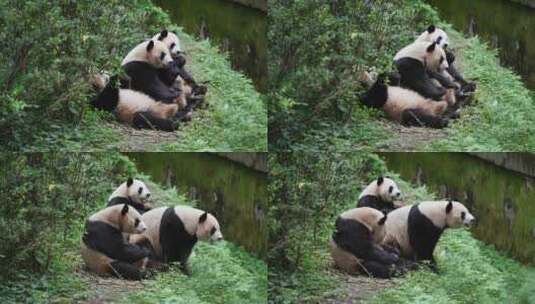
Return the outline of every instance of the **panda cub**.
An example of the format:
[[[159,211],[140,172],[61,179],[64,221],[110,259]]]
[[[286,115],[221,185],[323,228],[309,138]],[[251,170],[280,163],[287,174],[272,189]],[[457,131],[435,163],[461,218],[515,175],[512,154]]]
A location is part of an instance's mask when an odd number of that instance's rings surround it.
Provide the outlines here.
[[[435,42],[430,43],[417,41],[401,49],[394,57],[394,63],[401,77],[400,81],[401,86],[412,90],[427,98],[439,101],[443,99],[446,93],[446,89],[436,85],[428,75],[428,70],[441,71],[448,68],[448,64],[444,50]]]
[[[204,211],[188,206],[177,206],[173,207],[162,207],[153,209],[143,214],[142,219],[147,226],[147,232],[143,235],[132,235],[129,242],[148,248],[152,251],[151,259],[164,263],[175,262],[179,262],[182,270],[185,274],[189,275],[190,271],[187,265],[187,261],[192,251],[194,246],[198,240],[207,241],[218,241],[223,239],[219,224],[216,218],[212,215]]]
[[[142,278],[146,263],[150,254],[150,251],[138,245],[127,243],[124,239],[122,233],[143,233],[147,228],[140,215],[136,210],[126,204],[111,206],[99,211],[91,216],[87,221],[85,227],[85,231],[81,243],[81,254],[84,261],[89,269],[101,275],[112,275],[132,280],[139,280]]]
[[[400,206],[397,202],[401,197],[401,193],[396,183],[390,178],[381,176],[369,184],[361,193],[358,200],[357,207],[370,207],[380,211],[385,214],[387,214]]]
[[[146,204],[146,200],[150,197],[151,193],[145,184],[141,181],[136,179],[128,178],[126,182],[122,183],[111,195],[108,199],[107,207],[122,204],[126,204],[134,208],[141,214],[151,209],[150,205]]]
[[[375,209],[366,207],[347,210],[337,218],[335,225],[335,230],[329,242],[331,256],[336,266],[342,270],[349,273],[363,272],[379,278],[389,278],[393,275],[394,265],[399,259],[396,253],[385,251],[380,245],[385,233],[384,226],[387,216]]]
[[[400,87],[387,85],[384,81],[384,77],[381,75],[368,91],[361,96],[361,101],[365,106],[381,109],[387,114],[388,118],[401,124],[408,127],[415,126],[421,127],[442,128],[448,126],[448,120],[445,115],[449,104],[445,101],[433,101],[424,97],[413,91]]]
[[[174,61],[167,46],[162,42],[158,40],[150,40],[139,44],[131,50],[123,60],[121,65],[129,78],[129,88],[133,90],[141,92],[156,100],[167,103],[175,103],[176,98],[179,96],[178,92],[172,87],[163,82],[160,78],[160,73],[162,69],[170,69],[174,68]]]
[[[119,121],[130,124],[136,128],[143,128],[160,130],[165,131],[173,131],[177,129],[179,124],[177,115],[178,111],[178,105],[159,102],[144,94],[135,90],[118,88],[118,76],[114,76],[106,83],[105,77],[101,75],[95,75],[92,80],[95,86],[101,89],[98,96],[91,101],[92,106],[100,110],[114,112]],[[105,84],[104,88],[100,87]]]
[[[428,201],[417,204],[396,209],[388,214],[388,218],[385,225],[386,233],[383,244],[400,248],[402,256],[417,261],[426,260],[430,260],[433,266],[436,265],[433,254],[436,245],[445,228],[457,228],[470,225],[475,222],[475,218],[462,203],[454,201]]]
[[[169,49],[173,62],[170,67],[160,69],[159,78],[167,85],[175,88],[179,94],[176,102],[183,108],[188,108],[190,111],[203,101],[201,96],[207,94],[207,87],[200,85],[199,86],[189,72],[185,69],[186,59],[180,46],[180,42],[176,34],[173,33],[166,30],[164,30],[156,35],[151,39],[163,42]]]
[[[471,92],[475,91],[475,84],[467,82],[460,74],[454,65],[455,57],[452,51],[448,49],[449,43],[449,38],[446,32],[432,25],[415,40],[421,42],[435,42],[443,48],[446,54],[446,58],[448,63],[448,69],[441,71],[429,71],[431,76],[440,82],[443,87],[450,88],[461,89],[462,92]]]

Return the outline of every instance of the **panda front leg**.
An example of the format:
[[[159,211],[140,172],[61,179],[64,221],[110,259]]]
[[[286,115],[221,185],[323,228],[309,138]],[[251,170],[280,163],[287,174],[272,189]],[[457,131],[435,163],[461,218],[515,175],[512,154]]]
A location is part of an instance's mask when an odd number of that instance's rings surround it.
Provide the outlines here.
[[[439,129],[444,128],[448,126],[448,120],[438,116],[431,115],[420,109],[408,109],[403,111],[401,118],[401,124],[408,127],[414,126],[419,127],[429,127]]]
[[[149,111],[145,111],[143,112],[138,112],[134,115],[132,123],[135,128],[144,129],[154,129],[164,131],[172,132],[177,129],[179,124],[171,119],[161,118],[155,115]]]

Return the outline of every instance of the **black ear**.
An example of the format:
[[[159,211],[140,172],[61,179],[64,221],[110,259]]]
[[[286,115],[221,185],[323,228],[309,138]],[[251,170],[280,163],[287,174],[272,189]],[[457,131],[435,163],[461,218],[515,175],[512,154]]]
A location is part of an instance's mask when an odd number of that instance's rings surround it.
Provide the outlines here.
[[[129,187],[133,184],[133,180],[132,177],[129,177],[127,180],[127,187]]]
[[[446,208],[446,214],[447,214],[451,212],[453,208],[453,204],[451,200],[450,200]]]
[[[429,34],[430,33],[433,33],[436,29],[437,28],[433,25],[430,25],[427,30]]]
[[[167,30],[163,30],[160,34],[158,38],[159,41],[161,41],[168,36],[168,32]]]
[[[207,219],[207,217],[208,213],[206,212],[202,214],[199,219],[199,223],[202,223],[206,221]]]
[[[380,177],[379,177],[377,181],[377,185],[379,186],[384,182],[384,178],[382,176]]]
[[[430,53],[434,51],[436,46],[436,42],[434,42],[427,48],[427,52]]]
[[[129,208],[127,204],[124,204],[124,208],[123,206],[121,213],[123,216],[127,213]]]
[[[378,225],[380,226],[384,225],[385,221],[386,223],[387,215],[385,215],[379,220]]]
[[[150,52],[154,47],[154,42],[152,39],[148,44],[146,50],[147,48],[147,52]]]

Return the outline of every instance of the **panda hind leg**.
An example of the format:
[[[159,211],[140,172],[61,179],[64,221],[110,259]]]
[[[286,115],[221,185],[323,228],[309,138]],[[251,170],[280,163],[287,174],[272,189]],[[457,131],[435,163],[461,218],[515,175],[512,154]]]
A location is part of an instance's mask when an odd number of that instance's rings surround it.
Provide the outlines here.
[[[135,114],[132,123],[135,128],[144,129],[153,129],[172,132],[178,128],[178,123],[170,119],[166,119],[158,117],[148,111],[144,112],[139,112]]]
[[[129,263],[124,262],[120,261],[114,261],[109,264],[113,274],[117,277],[126,279],[131,280],[141,280],[143,277],[143,272],[137,267]]]
[[[448,120],[438,116],[431,115],[426,113],[420,109],[408,109],[402,112],[401,121],[402,125],[409,127],[413,126],[422,127],[428,127],[435,128],[439,129],[447,127],[448,123]]]
[[[364,272],[369,274],[374,277],[379,278],[387,279],[392,277],[392,269],[389,265],[385,265],[374,261],[364,261],[361,266],[365,268]]]

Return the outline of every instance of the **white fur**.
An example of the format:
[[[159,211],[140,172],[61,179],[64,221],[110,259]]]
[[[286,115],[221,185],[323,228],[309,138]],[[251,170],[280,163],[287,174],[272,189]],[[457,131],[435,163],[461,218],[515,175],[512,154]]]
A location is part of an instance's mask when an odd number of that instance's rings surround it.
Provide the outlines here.
[[[447,226],[449,228],[458,228],[472,223],[475,219],[474,217],[463,204],[454,201],[452,210],[446,214],[446,207],[450,201],[426,201],[421,203],[417,206],[421,213],[431,220],[436,227],[443,228]],[[383,240],[383,244],[395,245],[399,246],[404,256],[411,256],[413,251],[409,241],[408,224],[409,213],[413,205],[409,205],[392,211],[388,215],[385,225],[385,236]],[[466,213],[464,221],[461,217],[462,212]]]
[[[175,33],[171,32],[170,33],[169,30],[167,35],[164,39],[160,40],[162,42],[167,46],[170,51],[171,55],[175,56],[176,55],[181,52],[183,52],[180,41],[178,37]],[[152,40],[159,40],[160,33],[158,33],[152,37]],[[174,43],[175,44],[172,48],[171,45]]]
[[[116,114],[119,120],[127,123],[131,123],[136,113],[148,111],[158,117],[167,119],[173,117],[178,110],[178,104],[168,104],[156,101],[144,93],[128,89],[119,89],[119,101],[116,110]]]
[[[427,49],[432,44],[428,42],[421,42],[417,41],[410,44],[403,48],[394,56],[394,60],[398,60],[402,58],[412,58],[420,61],[427,67],[434,70],[441,71],[448,68],[448,64],[446,58],[444,50],[438,45],[436,45],[434,51],[428,53]]]
[[[162,68],[170,64],[173,60],[170,53],[168,48],[163,42],[154,40],[149,40],[139,44],[131,50],[123,60],[121,64],[123,66],[130,62],[136,61],[140,61],[149,63],[155,67]],[[154,41],[154,46],[149,53],[147,51],[147,47],[150,41]],[[163,52],[164,56],[163,61],[160,57]]]
[[[110,196],[107,201],[109,201],[115,197],[127,197],[137,203],[143,203],[151,194],[147,186],[141,181],[137,179],[133,179],[133,184],[128,187],[126,182],[122,183]],[[140,187],[142,190],[141,194],[138,193]]]
[[[370,183],[362,192],[359,196],[359,199],[367,195],[378,196],[384,201],[389,202],[393,202],[401,198],[401,192],[398,187],[396,183],[391,179],[383,176],[383,182],[379,187],[377,179]],[[389,190],[390,187],[394,187],[391,193]]]
[[[432,115],[439,116],[443,114],[446,111],[448,103],[445,101],[439,101],[439,102],[428,99],[411,90],[399,87],[388,86],[388,98],[382,109],[386,112],[390,119],[401,122],[403,110],[412,109],[421,109],[425,112]]]
[[[424,31],[416,40],[418,42],[437,42],[440,37],[442,37],[442,39],[438,43],[442,48],[446,48],[449,44],[449,38],[446,32],[439,28],[435,28],[435,29],[436,30],[431,33],[428,32],[428,30]]]
[[[367,207],[362,207],[358,208],[354,208],[346,211],[339,216],[344,219],[350,219],[355,220],[367,227],[373,235],[373,238],[376,243],[379,243],[383,240],[385,233],[384,225],[378,225],[378,223],[385,215],[380,211],[373,208]]]

